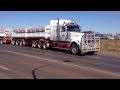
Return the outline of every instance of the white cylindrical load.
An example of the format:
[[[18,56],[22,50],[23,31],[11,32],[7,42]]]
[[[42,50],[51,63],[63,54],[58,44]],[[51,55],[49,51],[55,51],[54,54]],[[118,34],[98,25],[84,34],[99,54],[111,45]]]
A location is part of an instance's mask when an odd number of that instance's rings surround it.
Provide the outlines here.
[[[36,26],[26,29],[26,37],[30,38],[29,37],[31,38],[32,37],[38,38],[43,37],[45,37],[45,26]]]
[[[11,32],[16,33],[21,33],[26,31],[26,28],[18,28],[16,29],[15,29]]]
[[[18,29],[14,29],[12,32],[12,37],[25,37],[26,28],[16,28]]]
[[[12,37],[23,38],[35,38],[33,37],[37,38],[41,37],[45,37],[45,27],[43,26],[35,26],[35,27],[21,28],[20,28],[13,30],[12,35]]]
[[[29,28],[25,31],[28,33],[36,33],[41,32],[45,32],[45,26],[36,26]]]

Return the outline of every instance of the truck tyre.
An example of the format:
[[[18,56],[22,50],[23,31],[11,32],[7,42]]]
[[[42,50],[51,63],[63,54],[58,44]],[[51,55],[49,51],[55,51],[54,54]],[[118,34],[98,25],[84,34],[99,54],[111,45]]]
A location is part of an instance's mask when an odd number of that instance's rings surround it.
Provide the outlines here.
[[[47,44],[44,40],[43,45],[43,49],[45,49],[46,51],[47,47]]]
[[[41,41],[38,41],[38,48],[42,49],[42,47],[43,45]]]
[[[12,42],[12,45],[15,45],[15,40],[12,40],[11,44]]]
[[[26,41],[24,40],[22,40],[22,44],[25,45],[26,45]]]
[[[79,54],[79,49],[77,45],[76,44],[72,44],[71,47],[71,52],[74,56],[75,55]]]
[[[32,41],[32,47],[35,48],[37,47],[37,41],[33,40],[35,41]]]
[[[23,46],[23,42],[24,41],[20,40],[20,46]]]
[[[1,44],[3,44],[3,40],[1,38],[0,43]]]
[[[16,40],[16,45],[19,46],[19,42],[20,44],[19,40]]]

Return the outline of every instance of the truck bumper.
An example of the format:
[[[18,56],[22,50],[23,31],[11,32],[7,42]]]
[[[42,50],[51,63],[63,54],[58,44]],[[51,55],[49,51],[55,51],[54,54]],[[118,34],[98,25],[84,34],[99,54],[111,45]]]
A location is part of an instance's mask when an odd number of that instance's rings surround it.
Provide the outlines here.
[[[97,44],[90,46],[87,44],[83,44],[81,48],[81,50],[83,53],[92,52],[92,51],[96,52],[100,51],[100,46],[101,45]]]

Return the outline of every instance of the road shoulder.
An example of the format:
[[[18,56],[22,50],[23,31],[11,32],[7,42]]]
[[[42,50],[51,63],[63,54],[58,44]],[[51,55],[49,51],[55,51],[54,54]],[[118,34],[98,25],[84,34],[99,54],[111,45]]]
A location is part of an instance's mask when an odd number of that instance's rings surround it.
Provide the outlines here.
[[[101,55],[105,55],[109,56],[116,57],[120,58],[120,54],[115,52],[102,51],[99,51],[98,54]]]

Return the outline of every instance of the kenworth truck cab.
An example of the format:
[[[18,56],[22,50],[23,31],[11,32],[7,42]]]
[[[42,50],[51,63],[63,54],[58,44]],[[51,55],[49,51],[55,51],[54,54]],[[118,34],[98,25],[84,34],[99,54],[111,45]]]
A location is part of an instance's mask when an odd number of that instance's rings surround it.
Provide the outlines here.
[[[51,20],[50,23],[50,29],[51,31],[50,36],[50,40],[54,42],[54,43],[58,43],[58,47],[59,46],[58,48],[63,48],[68,49],[68,51],[69,51],[73,54],[77,54],[82,53],[80,54],[87,53],[94,53],[99,51],[100,49],[100,38],[95,36],[95,34],[93,33],[83,33],[81,32],[81,28],[75,21],[71,20],[61,19],[57,19],[59,20]],[[54,45],[53,46],[54,48]]]

